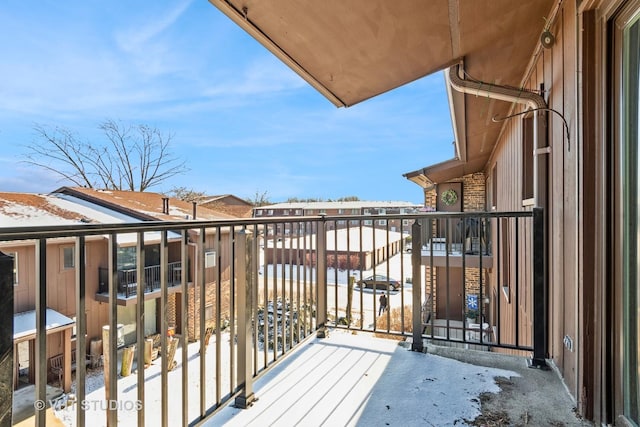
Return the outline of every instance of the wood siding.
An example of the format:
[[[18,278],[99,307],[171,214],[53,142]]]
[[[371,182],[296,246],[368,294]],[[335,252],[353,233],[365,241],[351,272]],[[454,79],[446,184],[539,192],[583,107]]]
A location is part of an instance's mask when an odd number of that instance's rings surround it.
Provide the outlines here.
[[[548,264],[549,356],[558,367],[573,396],[579,396],[580,385],[576,373],[579,349],[578,317],[579,313],[578,290],[580,262],[579,248],[581,239],[580,228],[581,200],[578,182],[580,151],[574,134],[573,144],[569,147],[563,121],[556,113],[547,112],[546,117],[548,144],[551,148],[551,154],[539,154],[538,161],[547,162],[547,177],[546,200],[540,200],[539,205],[546,205]],[[553,48],[539,50],[526,76],[524,87],[530,90],[544,89],[544,97],[550,107],[563,115],[569,124],[570,132],[575,133],[577,121],[577,69],[576,11],[574,2],[564,2],[551,30],[556,38]],[[521,115],[506,121],[499,141],[485,172],[488,177],[497,177],[497,181],[491,183],[496,192],[496,210],[501,211],[531,209],[522,199],[523,177],[523,120]],[[493,298],[500,298],[500,316],[501,332],[511,339],[515,333],[512,326],[516,324],[511,304],[517,303],[520,325],[520,339],[531,340],[532,321],[531,304],[531,283],[526,283],[531,276],[531,262],[526,259],[531,250],[529,225],[520,224],[519,245],[510,245],[511,257],[520,256],[520,265],[525,269],[518,274],[522,291],[516,303],[514,294],[507,296],[503,289],[498,289],[497,270],[492,272],[491,284]],[[515,280],[514,271],[509,269],[509,280]],[[525,107],[517,106],[513,113],[525,111]],[[515,224],[510,224],[510,234],[515,232]],[[565,346],[565,337],[573,344]],[[491,174],[495,166],[496,174]]]
[[[60,242],[52,241],[47,246],[47,269],[46,274],[48,286],[47,291],[47,307],[51,308],[70,318],[76,316],[75,307],[76,289],[75,268],[65,269],[62,260],[63,248],[75,245],[72,241]],[[98,267],[103,266],[100,261],[106,259],[107,248],[105,239],[98,241],[88,241],[86,247],[86,295],[87,347],[92,338],[100,338],[102,333],[102,326],[108,323],[108,317],[107,304],[97,302],[94,297],[98,290]],[[18,254],[18,284],[14,286],[14,313],[34,310],[36,305],[35,294],[36,283],[35,254],[35,245],[3,247],[3,252],[13,252]],[[48,336],[48,346],[47,357],[62,353],[63,349],[63,333],[56,333]]]

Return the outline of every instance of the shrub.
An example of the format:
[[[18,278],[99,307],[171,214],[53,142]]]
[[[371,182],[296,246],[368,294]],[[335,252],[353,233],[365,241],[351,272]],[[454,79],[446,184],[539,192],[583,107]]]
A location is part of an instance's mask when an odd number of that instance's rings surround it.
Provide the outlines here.
[[[402,310],[398,308],[391,309],[389,313],[385,312],[376,319],[376,330],[383,331],[387,331],[388,328],[391,331],[398,332],[402,331],[402,320],[404,320],[404,330],[410,334],[412,331],[412,308],[408,305],[404,305],[404,319],[402,316]],[[388,338],[387,334],[381,333],[376,333],[375,336]],[[390,325],[388,326],[388,317],[390,320]],[[402,339],[402,337],[398,337],[398,339]]]

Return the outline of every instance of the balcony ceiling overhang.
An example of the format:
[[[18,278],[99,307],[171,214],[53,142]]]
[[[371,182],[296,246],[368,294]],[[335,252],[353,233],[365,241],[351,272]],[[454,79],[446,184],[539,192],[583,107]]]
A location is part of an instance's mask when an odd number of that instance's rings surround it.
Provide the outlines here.
[[[483,169],[485,161],[482,157],[471,161],[464,162],[457,159],[452,159],[410,172],[404,174],[405,177],[423,188],[428,188],[434,184],[444,182],[470,174],[477,172]]]
[[[553,10],[557,9],[558,0],[529,0],[525,1],[503,0],[324,0],[208,0],[268,49],[338,107],[348,107],[463,61],[466,75],[474,79],[499,85],[520,87],[526,69],[539,43],[540,36]],[[450,102],[456,136],[456,155],[459,162],[469,164],[463,168],[468,173],[482,170],[490,156],[503,124],[490,121],[493,116],[508,114],[511,103],[451,91]]]

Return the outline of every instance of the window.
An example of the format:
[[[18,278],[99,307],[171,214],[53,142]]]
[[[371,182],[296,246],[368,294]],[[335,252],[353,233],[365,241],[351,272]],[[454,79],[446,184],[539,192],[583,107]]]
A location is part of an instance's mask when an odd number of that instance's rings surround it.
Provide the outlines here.
[[[380,208],[382,209],[378,209],[378,214],[382,215],[386,214],[387,210],[386,212],[386,209]]]
[[[360,210],[356,208],[355,208],[351,210],[351,213],[354,215],[358,215],[360,212]]]
[[[343,214],[345,213],[345,210],[343,209],[338,209],[338,214],[342,215]]]
[[[364,220],[364,225],[372,225],[372,220]]]
[[[284,209],[286,210],[283,210],[283,216],[289,216],[290,211],[288,209]]]
[[[338,220],[337,223],[339,225],[345,225],[346,223],[346,221],[344,220]]]
[[[359,221],[357,220],[350,220],[350,224],[352,225],[356,225],[356,227],[359,223]]]
[[[408,226],[409,224],[409,220],[403,219],[402,221],[402,225],[404,226]]]
[[[263,212],[261,209],[257,209],[256,212],[256,216],[261,216]]]
[[[640,246],[640,227],[638,221],[640,214],[639,204],[640,200],[640,149],[640,20],[637,2],[622,12],[616,23],[621,32],[616,32],[616,50],[621,52],[619,66],[621,70],[621,80],[618,85],[615,105],[619,106],[620,110],[617,126],[620,130],[620,153],[617,158],[620,163],[621,181],[620,197],[621,201],[621,229],[619,246],[622,250],[622,280],[615,286],[620,290],[616,305],[621,307],[621,317],[619,322],[615,321],[615,327],[619,332],[618,339],[621,352],[621,392],[622,414],[631,421],[620,424],[640,425],[640,320],[638,314],[640,303],[640,264],[639,260]]]
[[[300,209],[296,209],[295,211],[295,215],[298,216],[302,216],[303,214],[302,210]]]
[[[387,220],[385,219],[381,220],[378,220],[378,225],[384,226],[387,225]]]
[[[75,250],[74,246],[66,246],[62,248],[62,265],[63,269],[71,269],[75,267]]]
[[[274,210],[270,209],[268,210],[267,211],[267,215],[269,216],[273,216],[273,211]]]
[[[491,202],[491,206],[493,209],[497,209],[497,193],[498,189],[497,180],[498,179],[497,172],[497,164],[493,166],[492,173],[492,183]]]
[[[533,162],[534,156],[533,152],[534,148],[534,119],[532,115],[531,117],[525,117],[522,121],[522,139],[523,143],[522,152],[522,199],[526,200],[534,198],[534,179]]]
[[[136,269],[136,246],[130,246],[128,247],[118,247],[117,252],[117,269],[121,270]]]
[[[18,253],[16,252],[8,252],[7,255],[13,257],[13,285],[16,286],[18,285]]]
[[[365,209],[364,210],[364,214],[367,215],[371,215],[371,209],[367,208]]]

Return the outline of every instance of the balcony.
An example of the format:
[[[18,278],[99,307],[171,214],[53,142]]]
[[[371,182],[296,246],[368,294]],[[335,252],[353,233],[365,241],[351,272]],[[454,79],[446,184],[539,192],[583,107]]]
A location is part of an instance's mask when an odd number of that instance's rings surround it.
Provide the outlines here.
[[[502,352],[537,367],[545,367],[546,345],[543,288],[539,269],[541,212],[387,215],[382,218],[413,221],[411,235],[364,226],[367,216],[347,218],[359,224],[340,233],[330,224],[343,217],[309,217],[105,225],[90,224],[60,228],[21,228],[0,230],[0,241],[6,246],[17,240],[34,242],[35,312],[46,310],[47,295],[57,293],[56,275],[47,275],[47,249],[62,237],[76,240],[73,308],[87,317],[75,316],[74,340],[67,344],[67,335],[58,338],[41,323],[36,323],[36,351],[27,365],[35,371],[32,398],[45,402],[51,388],[63,388],[64,408],[53,406],[57,415],[80,426],[107,421],[112,426],[125,419],[138,424],[187,425],[219,422],[229,410],[229,403],[246,410],[241,417],[258,417],[278,408],[258,409],[285,382],[277,371],[306,358],[319,358],[314,362],[299,362],[300,383],[311,380],[308,391],[300,391],[303,400],[329,415],[351,411],[350,424],[372,410],[366,402],[346,393],[348,387],[360,388],[369,371],[353,371],[368,358],[392,360],[369,378],[372,390],[394,380],[424,367],[424,350],[457,353],[463,358],[476,353],[498,358]],[[58,381],[48,375],[48,354],[63,341],[63,353],[71,355],[71,348],[91,350],[100,339],[104,366],[92,368],[79,363],[73,375],[69,367]],[[479,230],[477,253],[456,249],[457,242],[433,224],[453,219],[491,224]],[[104,270],[94,265],[116,265],[118,233],[137,233],[135,271]],[[397,290],[357,287],[358,279],[378,274],[394,277],[402,284]],[[145,250],[144,234],[150,232],[160,233],[159,266],[143,265]],[[431,263],[436,248],[427,246],[444,237],[443,265]],[[181,261],[171,262],[167,233],[181,234],[179,247],[171,251]],[[123,347],[109,331],[116,331],[122,322],[129,331]],[[289,238],[276,237],[272,230],[286,227],[297,231]],[[44,426],[47,408],[35,408],[35,423]],[[88,252],[108,254],[97,264],[84,258]],[[177,276],[178,267],[190,265],[193,277]],[[351,383],[329,382],[328,370]],[[378,298],[385,293],[390,308],[381,311]],[[355,405],[349,409],[334,398],[341,395]],[[13,267],[0,264],[0,274],[13,275]],[[312,349],[323,349],[330,354],[313,356]],[[367,336],[376,343],[372,347],[360,341]],[[117,300],[126,298],[131,304],[122,308]],[[405,373],[389,370],[391,366],[404,367]],[[413,250],[408,254],[404,249],[409,239]],[[151,344],[159,358],[151,358]],[[477,266],[470,260],[473,256],[481,260]],[[68,401],[70,391],[77,400]],[[296,378],[287,372],[284,378]]]
[[[128,300],[137,295],[138,284],[138,275],[135,268],[117,270],[117,293],[118,299]],[[152,265],[144,267],[142,278],[144,276],[143,287],[146,298],[158,298],[161,288],[161,265]],[[167,269],[167,284],[170,289],[175,287],[181,284],[182,272],[182,262],[168,262]],[[99,267],[98,272],[98,277],[99,285],[96,300],[104,302],[108,302],[108,282],[109,272],[108,268]]]

